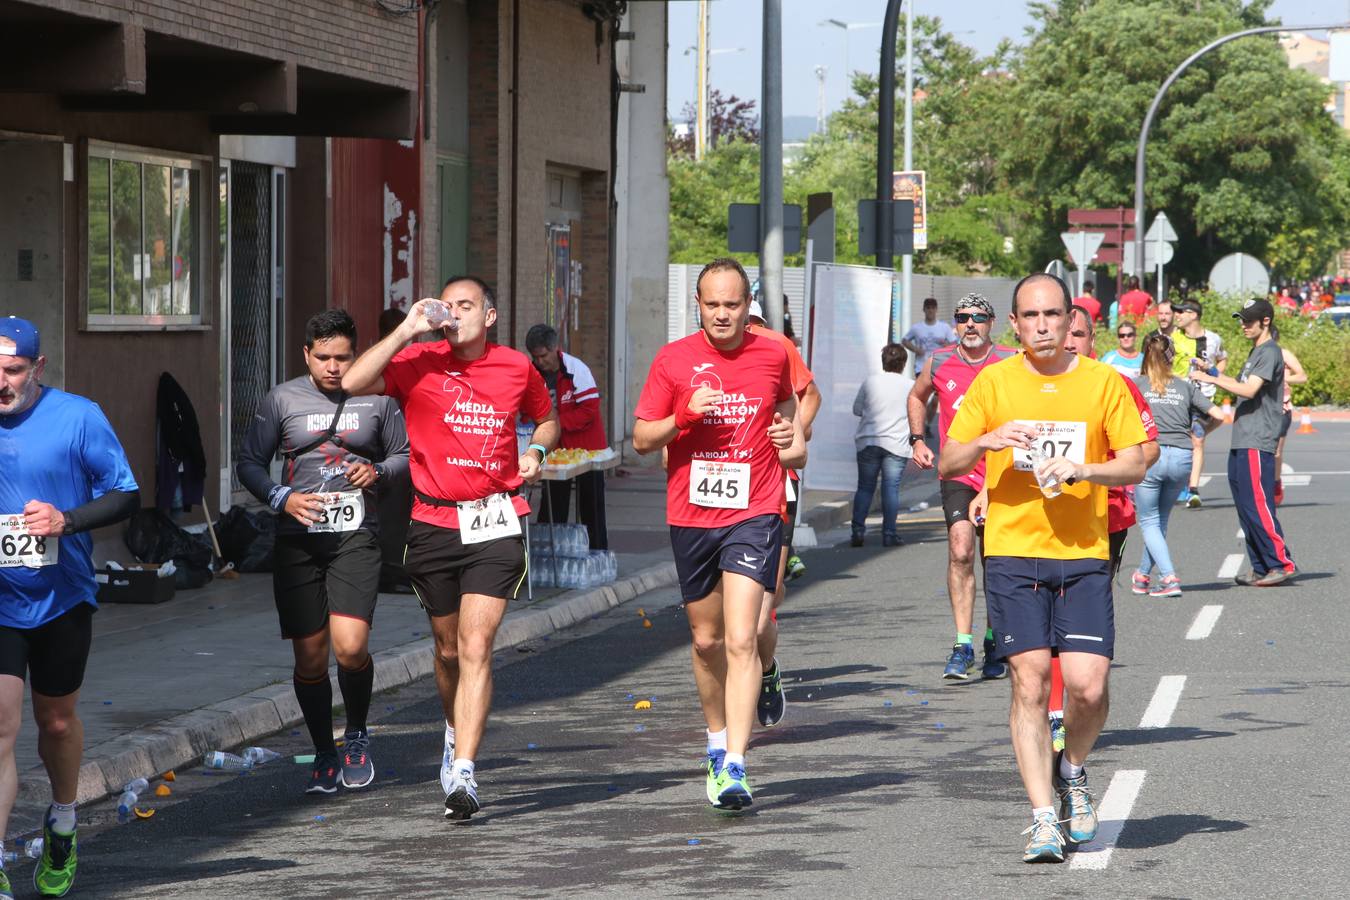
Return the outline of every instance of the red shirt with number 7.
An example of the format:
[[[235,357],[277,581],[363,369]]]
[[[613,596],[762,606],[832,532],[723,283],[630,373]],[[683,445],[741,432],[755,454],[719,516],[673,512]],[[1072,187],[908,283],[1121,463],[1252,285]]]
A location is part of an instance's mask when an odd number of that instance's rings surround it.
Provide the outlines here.
[[[715,528],[728,526],[762,515],[779,515],[784,498],[784,470],[768,434],[777,404],[794,396],[787,352],[779,343],[748,331],[736,350],[719,351],[701,331],[662,347],[653,362],[636,408],[636,419],[659,422],[687,405],[694,391],[705,385],[722,392],[717,407],[688,429],[683,430],[668,446],[667,520],[670,525]]]

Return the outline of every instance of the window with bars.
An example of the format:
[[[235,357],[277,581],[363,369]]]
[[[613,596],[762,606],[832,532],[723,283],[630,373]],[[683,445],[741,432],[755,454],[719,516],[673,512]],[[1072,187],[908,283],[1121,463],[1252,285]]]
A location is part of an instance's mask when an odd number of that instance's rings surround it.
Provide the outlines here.
[[[161,327],[167,325],[196,325],[201,323],[201,254],[199,236],[202,205],[201,163],[197,160],[164,156],[92,144],[88,156],[87,208],[88,232],[88,284],[87,323],[93,327]]]

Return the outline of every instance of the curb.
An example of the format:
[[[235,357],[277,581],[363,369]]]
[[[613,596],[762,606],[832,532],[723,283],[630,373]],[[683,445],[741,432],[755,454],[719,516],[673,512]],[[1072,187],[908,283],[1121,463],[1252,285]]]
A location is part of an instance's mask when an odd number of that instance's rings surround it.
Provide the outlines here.
[[[76,802],[84,805],[119,792],[126,783],[138,777],[151,779],[168,770],[184,767],[211,750],[238,747],[304,720],[290,683],[277,683],[185,713],[128,734],[117,736],[87,751],[80,773]],[[546,636],[630,601],[646,593],[678,583],[674,562],[653,566],[605,586],[535,604],[503,621],[494,644],[494,653]],[[433,639],[424,638],[374,654],[374,691],[375,695],[432,675]],[[22,778],[21,794],[37,799],[49,790],[44,770],[39,764]],[[330,670],[336,707],[341,701],[334,669]],[[116,752],[100,757],[100,749],[116,747]]]

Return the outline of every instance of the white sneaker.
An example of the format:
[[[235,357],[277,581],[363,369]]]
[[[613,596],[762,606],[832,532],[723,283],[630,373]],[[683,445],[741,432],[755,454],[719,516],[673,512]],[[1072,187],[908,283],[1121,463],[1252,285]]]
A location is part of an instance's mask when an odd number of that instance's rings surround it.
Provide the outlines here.
[[[453,776],[454,744],[447,733],[444,741],[442,762],[440,770],[440,783],[443,791],[447,796],[451,792],[453,784]]]
[[[444,817],[459,821],[470,819],[471,815],[481,809],[476,789],[477,783],[471,774],[464,769],[452,770],[450,787],[446,793]]]

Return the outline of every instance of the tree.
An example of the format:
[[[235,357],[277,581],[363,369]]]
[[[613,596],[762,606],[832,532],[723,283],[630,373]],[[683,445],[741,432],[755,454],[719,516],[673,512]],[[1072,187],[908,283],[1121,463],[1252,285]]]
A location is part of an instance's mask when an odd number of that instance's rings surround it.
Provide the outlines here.
[[[709,150],[727,141],[739,140],[754,144],[759,142],[758,116],[755,111],[755,102],[741,100],[734,95],[724,98],[716,88],[710,90],[709,115]],[[692,158],[695,154],[695,135],[692,126],[689,133],[679,137],[670,132],[667,137],[668,155],[673,156],[684,156]],[[697,119],[697,106],[692,103],[686,103],[682,111],[683,118],[692,124]]]

